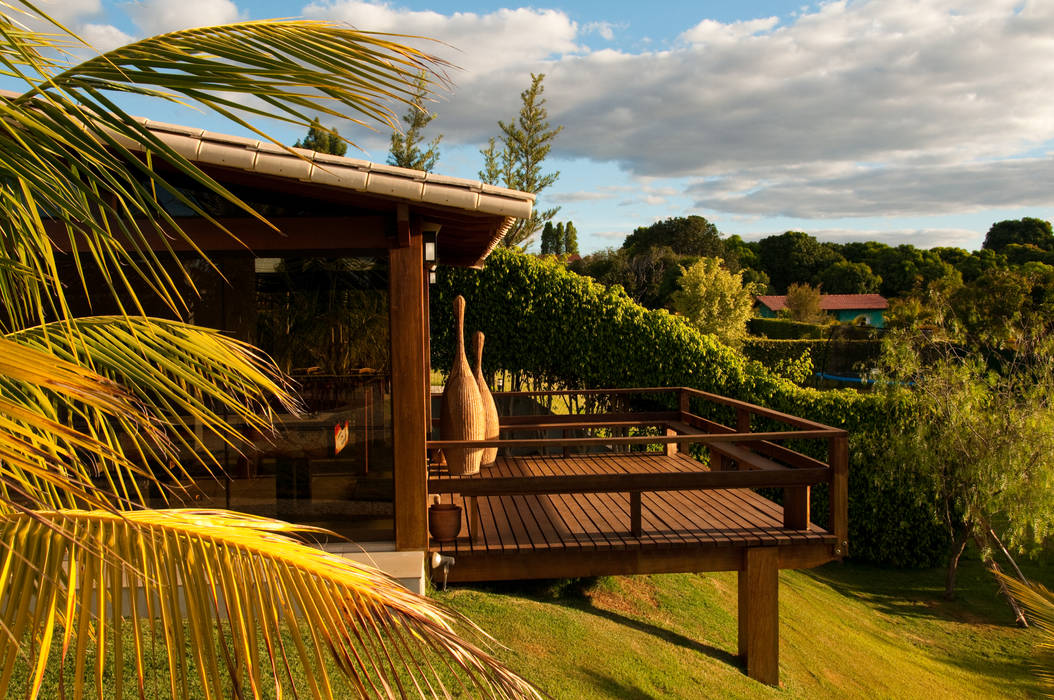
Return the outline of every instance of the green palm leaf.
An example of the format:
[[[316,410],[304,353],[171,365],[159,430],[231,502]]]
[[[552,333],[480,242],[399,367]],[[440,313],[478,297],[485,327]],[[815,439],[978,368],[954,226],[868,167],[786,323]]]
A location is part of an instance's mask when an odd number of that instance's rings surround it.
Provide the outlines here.
[[[196,681],[204,698],[229,698],[233,686],[241,696],[258,696],[264,688],[297,666],[306,669],[311,697],[335,698],[334,669],[345,674],[360,697],[436,696],[455,678],[487,697],[538,697],[537,692],[480,648],[460,639],[453,625],[467,622],[409,592],[384,575],[291,538],[299,527],[227,512],[179,510],[151,510],[116,514],[98,511],[39,512],[32,516],[16,514],[0,517],[0,536],[9,546],[0,556],[0,657],[0,694],[7,696],[19,655],[30,654],[28,686],[38,692],[44,679],[46,658],[54,643],[61,642],[63,664],[72,665],[76,698],[94,681],[98,697],[103,697],[103,678],[127,635],[132,637],[138,676],[146,676],[144,652],[151,644],[164,645],[168,663],[168,693],[185,698]],[[26,614],[25,600],[35,597],[38,602],[32,614]],[[161,621],[164,639],[153,639],[157,628],[152,621]],[[94,668],[88,668],[88,650],[94,651]],[[118,693],[123,679],[115,678]]]

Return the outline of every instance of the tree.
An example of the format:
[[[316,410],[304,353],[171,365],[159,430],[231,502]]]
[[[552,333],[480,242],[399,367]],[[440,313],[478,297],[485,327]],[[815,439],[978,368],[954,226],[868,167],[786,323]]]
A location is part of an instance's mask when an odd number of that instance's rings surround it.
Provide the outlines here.
[[[443,135],[438,135],[422,150],[423,137],[420,133],[439,115],[428,111],[422,105],[429,96],[428,79],[423,71],[418,77],[409,108],[402,118],[407,127],[405,133],[392,131],[388,163],[395,166],[430,172],[434,169],[439,159],[439,144]]]
[[[5,202],[0,215],[7,245],[0,247],[0,481],[0,535],[4,544],[0,652],[5,658],[28,657],[35,695],[57,634],[76,662],[75,695],[112,660],[120,674],[125,633],[134,637],[131,664],[142,675],[144,648],[158,643],[168,653],[171,695],[187,695],[187,677],[194,665],[208,695],[256,695],[285,676],[292,662],[311,668],[312,695],[332,696],[325,660],[331,656],[361,694],[382,693],[432,665],[429,654],[437,651],[485,695],[535,693],[485,653],[455,636],[448,614],[380,575],[306,545],[294,536],[304,527],[230,512],[147,508],[149,488],[176,497],[189,478],[177,461],[177,446],[200,447],[199,429],[239,447],[238,423],[265,433],[273,428],[272,399],[294,410],[286,379],[256,349],[210,329],[139,315],[138,287],[154,289],[176,316],[185,310],[177,280],[188,274],[179,259],[143,256],[138,244],[161,227],[187,244],[192,242],[162,207],[158,192],[179,196],[171,171],[194,181],[249,216],[256,213],[105,96],[130,93],[198,105],[235,120],[265,116],[245,95],[264,95],[283,120],[309,127],[307,112],[369,114],[391,125],[395,120],[384,105],[393,86],[411,86],[419,66],[433,64],[431,57],[378,36],[317,22],[252,22],[174,32],[136,42],[68,67],[55,62],[76,39],[25,3],[0,15],[4,63],[27,82],[27,92],[0,100],[0,188]],[[126,312],[112,317],[74,318],[55,264],[57,250],[79,247],[85,262],[105,271],[106,286],[90,291],[115,298]],[[97,650],[95,674],[83,666],[87,650]],[[45,217],[65,225],[61,235],[44,226]],[[134,143],[150,156],[141,160],[126,149]],[[24,30],[22,23],[48,27],[48,34]],[[160,640],[152,623],[160,615],[164,638]],[[3,674],[0,695],[7,696],[9,675]],[[437,676],[422,679],[436,688]]]
[[[1054,233],[1050,222],[1036,218],[1027,217],[1017,220],[1005,220],[993,224],[986,235],[982,248],[1000,252],[1009,244],[1032,245],[1048,251],[1054,250]]]
[[[636,228],[625,240],[622,247],[631,255],[638,255],[657,247],[668,247],[676,254],[697,257],[703,256],[720,258],[724,256],[725,250],[716,226],[703,217],[693,215],[686,217],[676,217],[657,222],[649,226]]]
[[[786,307],[790,318],[797,321],[811,323],[819,323],[827,318],[821,307],[821,289],[805,284],[792,283],[787,291],[786,298]]]
[[[543,163],[551,148],[553,140],[563,130],[562,126],[550,127],[545,106],[543,79],[546,75],[531,73],[531,86],[520,94],[522,105],[517,119],[507,123],[499,120],[501,151],[497,150],[495,139],[490,140],[487,148],[481,151],[484,157],[484,168],[480,173],[481,180],[496,185],[502,178],[507,188],[538,194],[554,183],[559,176],[559,172],[543,173]],[[505,246],[523,248],[527,246],[545,222],[550,221],[560,208],[556,207],[543,210],[535,209],[528,219],[518,220],[510,229],[503,240]]]
[[[744,286],[741,274],[730,272],[723,267],[720,259],[703,257],[688,268],[681,268],[680,289],[673,294],[674,309],[686,318],[703,333],[713,334],[722,342],[733,347],[740,347],[747,334],[746,325],[753,312],[755,288]]]
[[[810,282],[827,267],[842,260],[843,256],[831,248],[820,243],[815,237],[799,231],[789,231],[780,235],[767,237],[760,240],[758,246],[758,259],[762,270],[768,274],[772,286],[776,293],[784,293],[792,283],[806,284]]]
[[[572,221],[569,221],[565,223],[563,246],[563,253],[566,255],[579,255],[579,250],[577,232]]]
[[[856,263],[843,260],[826,268],[816,276],[815,280],[828,294],[866,294],[878,292],[882,280],[864,263]]]
[[[1051,338],[1048,334],[1022,346],[993,368],[991,349],[934,341],[926,334],[892,331],[884,341],[887,376],[899,385],[910,386],[917,414],[889,436],[889,462],[901,475],[917,477],[932,488],[919,491],[937,496],[922,503],[948,530],[951,539],[946,572],[946,597],[954,597],[958,562],[968,542],[974,542],[989,569],[999,573],[999,557],[1016,570],[1013,554],[1037,547],[1054,529],[1054,364],[1051,360]],[[1024,620],[1011,595],[1007,594],[1020,619]]]
[[[347,150],[347,143],[339,136],[339,132],[335,129],[328,129],[323,127],[319,119],[315,118],[311,121],[307,134],[304,139],[297,141],[293,146],[297,148],[303,148],[321,153],[344,156]]]

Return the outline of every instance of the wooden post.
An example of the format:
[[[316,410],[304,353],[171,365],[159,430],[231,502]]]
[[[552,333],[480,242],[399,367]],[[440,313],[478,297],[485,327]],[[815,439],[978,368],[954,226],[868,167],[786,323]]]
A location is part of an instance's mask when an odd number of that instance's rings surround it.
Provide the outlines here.
[[[748,433],[751,431],[751,411],[746,408],[737,408],[737,426],[736,428],[737,432]]]
[[[747,548],[738,577],[738,644],[739,654],[750,678],[769,685],[779,686],[778,584],[778,569],[779,555],[777,547]]]
[[[676,455],[678,452],[678,443],[671,443],[666,444],[664,447],[664,451],[665,455],[670,456]],[[671,428],[665,428],[665,436],[674,436],[678,434],[677,431]]]
[[[783,527],[788,529],[801,530],[808,530],[810,518],[810,487],[806,486],[784,487],[783,518]]]
[[[423,313],[423,290],[424,278],[422,238],[419,230],[414,230],[407,246],[389,249],[390,325],[394,500],[396,548],[400,550],[424,550],[428,544],[427,524],[426,407],[422,387],[426,386],[424,350],[427,330]]]
[[[829,497],[830,509],[830,528],[837,539],[834,553],[840,557],[848,556],[848,463],[849,459],[848,436],[832,437],[829,443],[829,463],[831,470],[830,493]]]
[[[680,420],[683,422],[687,422],[687,418],[690,413],[690,395],[682,388],[678,390],[679,404]]]
[[[633,537],[640,537],[642,534],[642,494],[638,491],[630,492],[630,519],[631,523],[630,532]]]
[[[711,450],[709,451],[710,463],[710,471],[723,471],[726,465],[724,456],[716,451]]]

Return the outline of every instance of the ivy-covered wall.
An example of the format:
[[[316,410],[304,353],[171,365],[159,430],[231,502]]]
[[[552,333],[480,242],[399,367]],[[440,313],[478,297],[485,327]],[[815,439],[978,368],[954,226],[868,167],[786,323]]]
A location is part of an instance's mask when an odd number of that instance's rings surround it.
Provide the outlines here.
[[[768,372],[762,364],[748,359],[663,310],[651,311],[636,304],[618,287],[609,288],[565,270],[558,262],[500,249],[491,255],[483,271],[443,268],[431,294],[432,365],[437,368],[450,368],[453,348],[453,299],[458,293],[466,297],[466,337],[478,330],[485,332],[484,372],[501,370],[527,374],[577,388],[687,386],[736,398],[846,429],[850,432],[850,553],[854,558],[900,566],[931,566],[944,556],[947,543],[943,530],[917,504],[928,497],[920,484],[910,483],[877,457],[884,436],[896,422],[911,419],[908,401],[849,391],[819,391],[799,387]],[[813,499],[813,520],[825,524],[827,504],[825,488],[816,488]]]

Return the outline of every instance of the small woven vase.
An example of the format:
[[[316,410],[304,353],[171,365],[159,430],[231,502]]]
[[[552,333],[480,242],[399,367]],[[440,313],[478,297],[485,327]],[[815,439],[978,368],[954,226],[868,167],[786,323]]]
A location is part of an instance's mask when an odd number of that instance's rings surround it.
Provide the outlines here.
[[[456,343],[454,361],[443,392],[440,420],[441,440],[483,440],[486,433],[486,417],[477,382],[471,371],[466,355],[463,335],[465,300],[460,294],[454,302]],[[464,475],[478,473],[484,448],[444,448],[448,469],[452,475]]]
[[[485,380],[482,370],[482,358],[485,335],[478,330],[474,335],[475,346],[474,351],[476,367],[474,376],[478,386],[485,415],[485,440],[495,440],[499,438],[500,434],[498,413],[494,399]],[[498,447],[484,448],[481,464],[484,467],[492,466],[496,460],[498,452]]]

